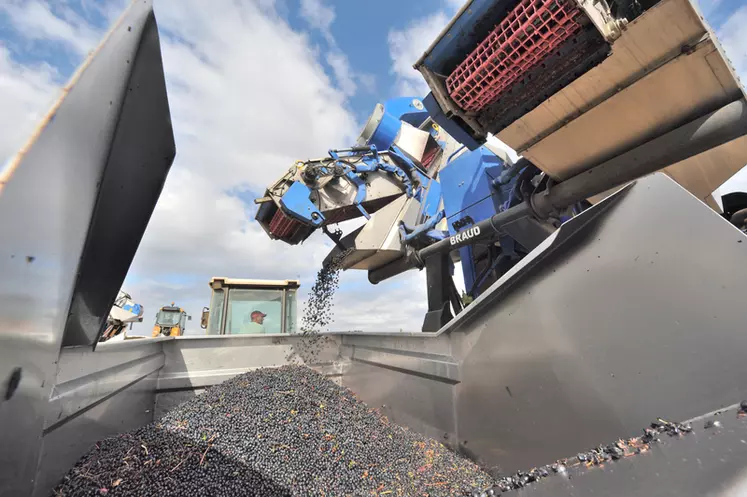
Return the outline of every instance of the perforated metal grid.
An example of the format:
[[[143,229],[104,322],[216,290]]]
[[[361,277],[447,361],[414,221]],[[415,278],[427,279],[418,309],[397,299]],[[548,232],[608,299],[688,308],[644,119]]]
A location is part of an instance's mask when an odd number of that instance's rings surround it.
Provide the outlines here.
[[[270,221],[269,228],[270,232],[277,238],[285,240],[291,238],[292,236],[301,225],[299,222],[287,216],[279,209],[278,209],[273,216],[272,220]]]
[[[440,147],[434,146],[428,149],[427,149],[423,156],[421,160],[421,165],[429,170],[435,159],[441,151]]]
[[[497,99],[528,70],[540,63],[555,48],[579,30],[581,26],[578,21],[581,11],[569,2],[564,0],[522,0],[505,18],[446,79],[447,89],[452,99],[465,111],[480,111]]]

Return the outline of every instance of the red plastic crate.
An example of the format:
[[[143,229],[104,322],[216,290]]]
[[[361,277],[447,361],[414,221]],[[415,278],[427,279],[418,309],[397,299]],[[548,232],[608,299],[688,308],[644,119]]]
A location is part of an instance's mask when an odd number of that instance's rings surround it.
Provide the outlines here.
[[[522,0],[507,16],[446,79],[447,89],[452,99],[465,111],[480,111],[492,103],[528,70],[536,65],[554,49],[580,29],[577,19],[581,11],[568,0]]]

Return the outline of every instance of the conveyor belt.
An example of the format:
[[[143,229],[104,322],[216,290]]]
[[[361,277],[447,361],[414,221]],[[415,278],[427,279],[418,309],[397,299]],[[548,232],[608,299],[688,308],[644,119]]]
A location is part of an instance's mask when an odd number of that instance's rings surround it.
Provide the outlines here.
[[[580,31],[582,14],[578,6],[564,0],[521,0],[495,28],[446,79],[446,85],[450,96],[463,110],[479,112],[513,87],[514,83],[525,76],[526,71],[539,65],[562,43]]]

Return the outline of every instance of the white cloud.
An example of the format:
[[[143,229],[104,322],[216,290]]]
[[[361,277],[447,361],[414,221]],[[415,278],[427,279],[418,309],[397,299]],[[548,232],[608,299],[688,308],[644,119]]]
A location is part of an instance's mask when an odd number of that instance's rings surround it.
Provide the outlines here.
[[[372,74],[366,73],[358,73],[357,80],[360,86],[365,92],[373,94],[376,92],[376,76]]]
[[[337,44],[331,31],[331,27],[336,18],[335,9],[327,5],[321,0],[300,0],[300,14],[311,28],[318,31],[326,41],[328,49],[325,59],[332,70],[336,81],[339,87],[346,96],[352,96],[357,92],[359,85],[367,92],[371,93],[375,92],[375,76],[367,73],[358,73],[352,70],[350,63],[347,57]]]
[[[55,69],[47,64],[30,65],[21,65],[12,60],[8,49],[0,43],[0,110],[0,167],[8,159],[22,146],[37,124],[55,100],[59,92],[58,85],[55,81],[59,79],[59,75]]]
[[[348,271],[342,275],[350,288],[335,297],[334,322],[328,327],[334,331],[354,330],[392,332],[403,331],[407,332],[420,331],[427,308],[425,273],[415,269],[372,287],[363,271]]]
[[[443,0],[443,2],[434,2],[434,12],[426,17],[414,19],[404,29],[390,29],[388,35],[389,52],[392,63],[391,73],[396,77],[395,91],[402,96],[417,96],[424,97],[429,91],[428,87],[419,72],[412,67],[458,11],[466,2],[466,0]]]
[[[213,276],[265,278],[301,278],[303,290],[311,288],[313,277],[332,244],[321,234],[316,234],[303,245],[293,247],[269,239],[253,219],[254,206],[244,201],[261,192],[296,160],[323,155],[329,148],[351,145],[358,129],[346,101],[356,80],[343,56],[318,51],[307,34],[294,31],[269,2],[224,4],[221,9],[199,0],[156,2],[168,91],[178,154],[123,288],[146,308],[145,323],[134,330],[147,333],[157,308],[174,300],[195,317],[209,301],[208,279]],[[12,60],[9,49],[0,44],[0,161],[12,156],[57,95],[60,76],[52,65],[26,66]],[[22,47],[50,41],[63,45],[80,61],[104,34],[57,3],[54,10],[40,1],[6,4],[14,30],[24,36]],[[360,328],[359,317],[379,311],[370,302],[386,304],[385,312],[391,313],[390,329],[419,329],[421,317],[392,310],[383,287],[364,286],[366,299],[346,298],[346,287],[357,288],[365,273],[344,273],[340,298],[348,306],[336,323],[343,328]],[[317,12],[317,25],[323,28],[334,20],[323,9]],[[323,62],[334,68],[337,85],[324,72]],[[387,288],[407,288],[408,282],[401,279]],[[104,3],[98,14],[110,18],[110,8]],[[191,331],[199,331],[198,321],[192,321]]]
[[[725,51],[736,71],[741,77],[743,81],[747,78],[747,6],[742,6],[732,15],[728,19],[718,30],[718,36],[723,45]]]
[[[106,2],[102,2],[99,0],[80,0],[80,6],[85,16],[90,17],[93,15],[98,15],[111,24],[118,18],[128,4],[130,0],[111,0]]]
[[[722,0],[698,0],[697,3],[700,9],[702,14],[707,18],[711,14],[715,12],[718,7],[722,4]]]
[[[390,30],[388,34],[388,40],[390,56],[392,60],[392,72],[397,80],[396,89],[400,95],[415,96],[425,96],[429,90],[420,73],[412,67],[436,37],[447,24],[451,18],[442,10],[424,18],[415,20],[404,29],[400,30]]]
[[[61,8],[64,19],[53,14],[46,4],[37,0],[28,0],[22,1],[12,0],[0,6],[9,17],[14,27],[19,31],[23,32],[24,37],[30,40],[44,40],[57,42],[79,54],[84,54],[96,47],[101,37],[99,32],[88,25],[84,19],[77,15],[70,8]]]
[[[203,2],[197,1],[188,6],[174,2],[157,4],[156,11],[159,24],[167,33],[176,33],[176,37],[162,36],[163,55],[178,150],[176,167],[209,173],[211,183],[223,189],[245,186],[258,193],[297,160],[325,154],[328,148],[350,143],[356,129],[355,121],[346,106],[346,95],[335,87],[324,72],[306,36],[293,31],[283,20],[265,13],[251,4],[222,9],[218,12]],[[270,51],[251,47],[274,47]]]
[[[177,160],[134,263],[132,275],[146,275],[152,280],[163,274],[160,285],[137,283],[143,296],[148,290],[156,295],[170,291],[193,298],[192,313],[208,303],[209,291],[207,282],[211,276],[223,276],[282,279],[300,277],[306,290],[331,244],[321,235],[315,235],[303,245],[292,247],[270,239],[247,214],[253,208],[227,192],[243,188],[259,194],[296,160],[322,155],[330,148],[351,143],[356,124],[345,103],[349,87],[336,88],[326,75],[307,37],[294,31],[273,12],[250,5],[234,6],[217,14],[201,1],[188,7],[166,2],[156,5],[160,27],[176,36],[162,38],[164,62],[177,142]],[[164,283],[187,274],[194,279],[187,284]],[[273,50],[253,50],[246,47],[273,46]]]
[[[312,27],[322,32],[329,44],[334,44],[334,39],[331,33],[330,28],[336,17],[334,9],[326,5],[320,0],[301,0],[300,5],[300,13]]]
[[[519,159],[519,155],[512,148],[496,137],[492,134],[488,134],[486,146],[493,149],[491,150],[500,157],[505,160],[504,154],[508,157],[511,161],[515,163]],[[503,152],[503,155],[500,153]]]
[[[335,51],[327,53],[326,60],[332,69],[339,86],[345,95],[351,96],[355,94],[357,89],[357,85],[347,58],[342,52]]]

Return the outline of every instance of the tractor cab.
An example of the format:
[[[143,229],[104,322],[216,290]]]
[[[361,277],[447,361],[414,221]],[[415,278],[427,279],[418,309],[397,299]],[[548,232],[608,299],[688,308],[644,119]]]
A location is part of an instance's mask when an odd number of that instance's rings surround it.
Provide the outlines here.
[[[291,334],[297,332],[297,290],[300,285],[299,280],[260,280],[216,277],[211,279],[210,284],[212,290],[211,307],[203,309],[201,325],[208,335],[226,335]]]
[[[156,316],[155,322],[152,333],[152,337],[165,336],[180,336],[184,334],[186,322],[192,318],[181,308],[177,306],[172,302],[171,306],[165,306],[160,309]]]

